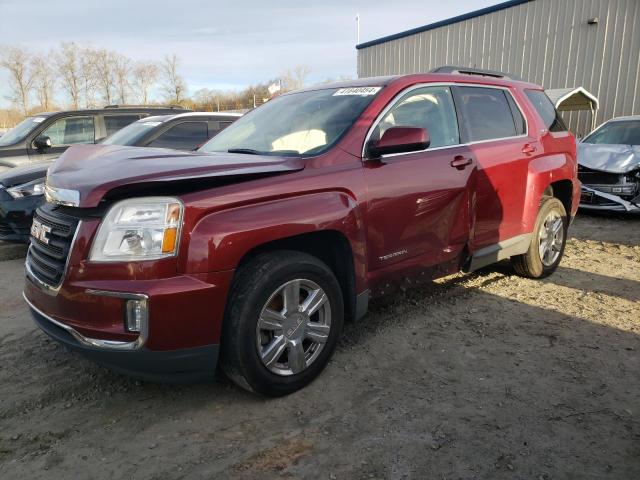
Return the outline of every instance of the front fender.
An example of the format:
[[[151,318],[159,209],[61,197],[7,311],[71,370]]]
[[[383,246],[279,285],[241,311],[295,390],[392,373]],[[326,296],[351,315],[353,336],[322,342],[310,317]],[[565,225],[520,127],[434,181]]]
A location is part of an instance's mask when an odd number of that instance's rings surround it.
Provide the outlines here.
[[[184,267],[187,273],[203,273],[235,269],[243,257],[251,250],[266,243],[298,235],[322,231],[338,231],[348,239],[352,250],[356,277],[356,287],[362,287],[366,276],[366,257],[363,221],[356,199],[342,191],[325,191],[261,202],[210,213],[202,217],[190,232],[188,250]]]

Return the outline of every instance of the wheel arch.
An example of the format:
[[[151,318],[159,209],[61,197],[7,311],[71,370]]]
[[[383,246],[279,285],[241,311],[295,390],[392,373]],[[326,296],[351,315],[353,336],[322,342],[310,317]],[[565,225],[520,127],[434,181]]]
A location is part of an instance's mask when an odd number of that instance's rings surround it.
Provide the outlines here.
[[[355,299],[358,293],[367,291],[366,247],[363,223],[357,202],[352,196],[340,191],[326,191],[251,204],[208,214],[202,217],[187,236],[189,240],[181,268],[188,273],[202,273],[235,270],[259,253],[275,250],[295,250],[313,255],[329,265],[342,286],[347,317],[356,317]]]
[[[543,197],[550,196],[557,198],[562,202],[569,217],[573,209],[574,187],[574,181],[572,177],[573,168],[565,155],[557,154],[547,155],[534,159],[529,165],[526,194],[525,209],[523,213],[523,232],[529,232],[533,230],[537,216]]]
[[[241,259],[238,265],[238,270],[257,256],[269,252],[283,250],[290,250],[308,254],[317,258],[326,264],[332,271],[340,284],[344,301],[346,318],[351,319],[356,318],[356,292],[355,271],[353,254],[349,240],[343,233],[336,230],[323,230],[282,238],[264,243],[256,246],[247,252]]]
[[[554,197],[559,199],[563,205],[567,214],[567,215],[571,215],[572,207],[573,185],[571,181],[567,179],[553,182],[548,186],[545,192],[550,191],[550,196]]]

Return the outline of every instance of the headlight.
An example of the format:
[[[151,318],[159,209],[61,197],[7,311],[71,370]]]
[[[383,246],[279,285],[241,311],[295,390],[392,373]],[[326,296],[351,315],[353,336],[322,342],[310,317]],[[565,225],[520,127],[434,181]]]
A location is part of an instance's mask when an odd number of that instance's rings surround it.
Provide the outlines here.
[[[12,187],[11,188],[7,188],[7,192],[14,198],[19,198],[44,194],[44,189],[45,179],[41,178],[30,182]]]
[[[94,240],[89,259],[91,261],[113,262],[120,261],[139,261],[157,259],[173,256],[177,253],[184,209],[181,201],[175,198],[167,197],[142,197],[125,200],[117,203],[111,207],[100,226]]]

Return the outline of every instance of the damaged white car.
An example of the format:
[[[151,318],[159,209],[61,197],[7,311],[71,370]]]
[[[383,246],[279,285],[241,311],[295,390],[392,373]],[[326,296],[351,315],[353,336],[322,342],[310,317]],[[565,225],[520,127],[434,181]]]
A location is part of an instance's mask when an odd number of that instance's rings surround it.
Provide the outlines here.
[[[578,147],[578,176],[583,185],[580,207],[586,210],[597,210],[640,213],[640,116],[614,118],[606,122],[582,140]]]

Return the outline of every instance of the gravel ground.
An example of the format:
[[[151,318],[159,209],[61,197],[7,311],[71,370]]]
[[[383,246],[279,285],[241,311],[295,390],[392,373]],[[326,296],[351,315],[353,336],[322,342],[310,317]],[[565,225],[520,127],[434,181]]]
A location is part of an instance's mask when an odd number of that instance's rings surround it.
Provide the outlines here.
[[[147,479],[195,478],[458,479],[640,479],[640,220],[583,217],[576,219],[563,263],[553,276],[541,282],[517,278],[505,263],[469,276],[454,276],[376,301],[365,319],[347,326],[342,343],[327,370],[309,388],[282,399],[264,399],[245,393],[221,378],[211,384],[171,386],[136,382],[96,366],[61,347],[36,330],[21,299],[22,260],[0,262],[0,478]]]

